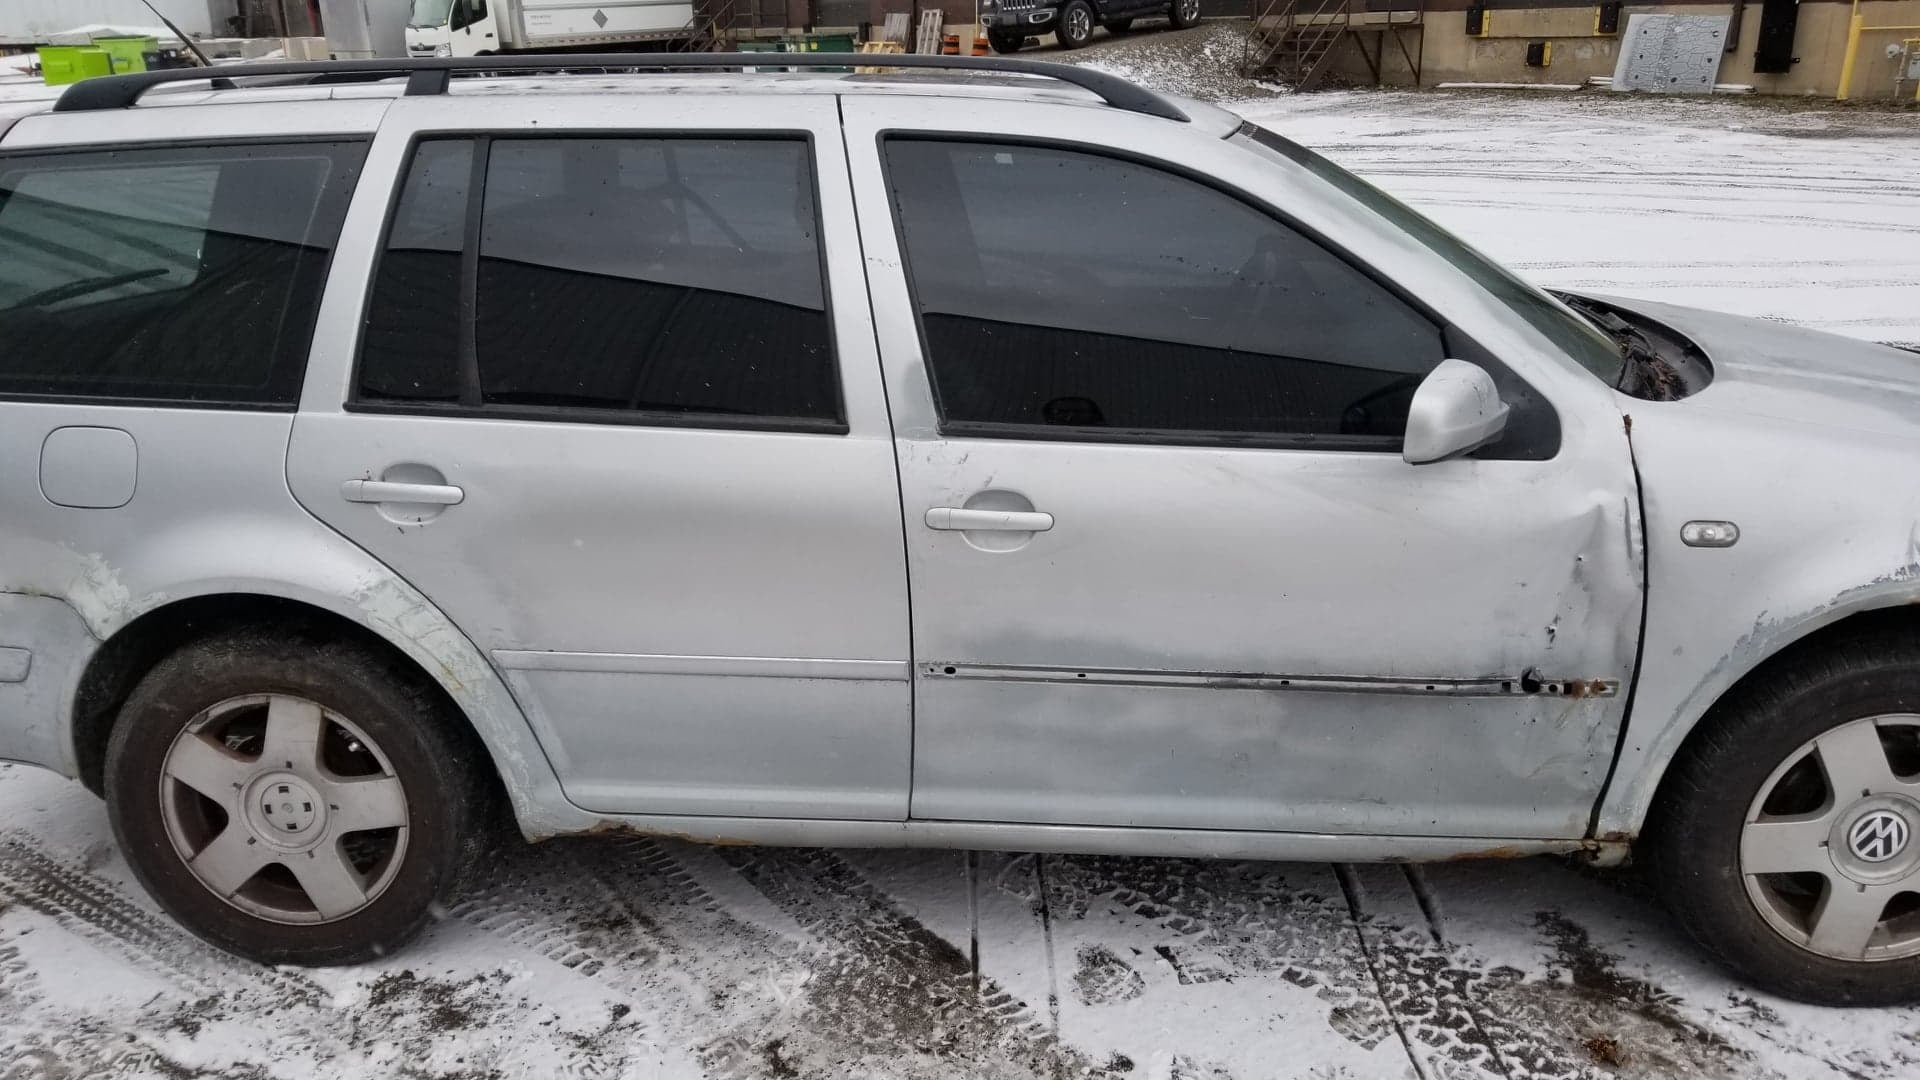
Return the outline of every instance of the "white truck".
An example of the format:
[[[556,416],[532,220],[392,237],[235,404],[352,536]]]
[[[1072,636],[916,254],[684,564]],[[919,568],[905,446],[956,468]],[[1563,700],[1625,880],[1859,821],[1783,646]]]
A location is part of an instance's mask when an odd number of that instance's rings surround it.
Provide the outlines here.
[[[696,34],[693,0],[426,0],[412,0],[406,33],[408,53],[413,56],[464,56],[524,52],[617,51],[653,46]]]

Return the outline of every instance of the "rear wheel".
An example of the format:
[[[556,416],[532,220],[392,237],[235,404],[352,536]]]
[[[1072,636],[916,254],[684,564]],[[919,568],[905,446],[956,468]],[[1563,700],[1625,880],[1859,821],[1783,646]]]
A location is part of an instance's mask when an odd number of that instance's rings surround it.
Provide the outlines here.
[[[1884,1005],[1920,1000],[1920,640],[1860,640],[1792,663],[1741,688],[1706,722],[1664,784],[1649,826],[1648,856],[1666,901],[1682,925],[1712,953],[1752,982],[1782,996],[1829,1004]]]
[[[1169,13],[1170,25],[1176,29],[1185,29],[1197,25],[1201,18],[1199,0],[1173,0]]]
[[[1055,33],[1061,48],[1069,50],[1081,48],[1087,44],[1093,34],[1094,20],[1091,6],[1084,0],[1070,0],[1060,12]]]
[[[481,756],[419,676],[393,659],[346,642],[237,635],[191,644],[155,666],[132,693],[110,740],[106,761],[106,792],[114,831],[135,873],[160,904],[190,930],[224,949],[267,963],[333,964],[364,961],[398,948],[425,926],[435,902],[448,898],[488,837]]]
[[[1013,54],[1021,50],[1025,43],[1025,39],[1023,35],[996,28],[992,28],[987,31],[987,37],[990,45],[995,52],[1001,54]]]

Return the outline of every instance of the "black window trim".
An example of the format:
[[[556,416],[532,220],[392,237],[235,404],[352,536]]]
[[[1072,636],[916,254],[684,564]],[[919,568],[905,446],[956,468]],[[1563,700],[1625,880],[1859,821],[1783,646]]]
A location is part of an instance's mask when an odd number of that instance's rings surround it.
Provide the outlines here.
[[[566,128],[546,129],[485,128],[416,130],[410,137],[388,198],[359,309],[351,371],[343,410],[350,413],[465,419],[525,420],[537,422],[846,436],[850,433],[827,253],[819,174],[821,162],[812,131],[801,129],[703,129]],[[477,346],[477,295],[480,229],[491,143],[497,140],[596,139],[698,139],[799,142],[805,146],[812,189],[815,232],[837,419],[557,406],[490,405],[479,402]],[[457,308],[462,402],[454,403],[361,400],[360,391],[366,331],[381,264],[417,152],[425,141],[468,141],[474,148],[473,172],[469,184],[461,267],[461,294]]]
[[[1404,445],[1404,436],[1286,434],[1012,424],[997,422],[948,420],[940,397],[903,222],[886,147],[890,140],[1012,146],[1104,157],[1177,176],[1236,200],[1302,236],[1386,291],[1434,326],[1448,355],[1457,351],[1449,343],[1463,339],[1482,360],[1490,360],[1502,370],[1493,373],[1526,387],[1536,406],[1553,415],[1554,442],[1550,453],[1503,452],[1505,438],[1468,456],[1475,460],[1553,460],[1561,449],[1559,417],[1551,402],[1512,369],[1413,294],[1312,227],[1257,196],[1183,164],[1121,148],[1057,138],[935,129],[899,128],[878,131],[876,145],[887,202],[911,306],[928,390],[935,407],[938,434],[944,436],[1054,442],[1399,454]]]
[[[161,150],[180,150],[317,145],[357,148],[358,153],[341,175],[328,176],[327,187],[342,186],[341,196],[348,205],[364,176],[365,162],[373,141],[372,132],[353,132],[147,140],[123,140],[0,148],[0,174],[9,160]],[[317,273],[319,293],[315,302],[315,325],[308,332],[306,350],[300,355],[297,369],[286,376],[293,390],[292,401],[268,402],[213,398],[194,399],[145,395],[45,394],[0,390],[0,402],[260,413],[296,413],[300,409],[307,369],[311,362],[313,339],[318,329],[318,315],[343,236],[336,233],[328,247],[326,261]]]

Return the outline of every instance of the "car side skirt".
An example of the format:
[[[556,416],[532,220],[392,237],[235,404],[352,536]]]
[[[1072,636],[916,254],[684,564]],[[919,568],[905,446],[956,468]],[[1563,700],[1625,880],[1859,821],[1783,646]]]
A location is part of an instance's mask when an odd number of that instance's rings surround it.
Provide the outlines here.
[[[720,845],[891,848],[941,848],[1093,855],[1218,858],[1318,862],[1425,862],[1480,858],[1518,858],[1537,855],[1579,854],[1602,866],[1623,863],[1629,851],[1626,841],[1424,836],[1404,836],[1143,828],[922,820],[890,822],[644,815],[613,815],[578,833],[598,835],[625,832]]]

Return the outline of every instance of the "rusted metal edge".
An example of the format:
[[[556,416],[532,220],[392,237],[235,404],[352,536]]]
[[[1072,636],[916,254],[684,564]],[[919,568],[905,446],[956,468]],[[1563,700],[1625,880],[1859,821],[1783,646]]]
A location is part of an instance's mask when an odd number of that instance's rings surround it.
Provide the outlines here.
[[[1612,697],[1620,693],[1619,679],[1552,678],[1531,670],[1518,675],[1469,678],[1308,675],[1047,667],[934,662],[920,665],[921,677],[964,680],[1186,688],[1481,697],[1542,696],[1573,698]]]
[[[1563,856],[1602,866],[1619,865],[1630,856],[1630,843],[1623,838],[1501,838],[1057,825],[920,819],[872,821],[609,814],[590,826],[545,833],[539,839],[563,835],[645,835],[705,844],[807,847],[960,849],[1094,855],[1235,858],[1288,861],[1328,861],[1382,863],[1417,863],[1464,859],[1508,859],[1535,856]]]

